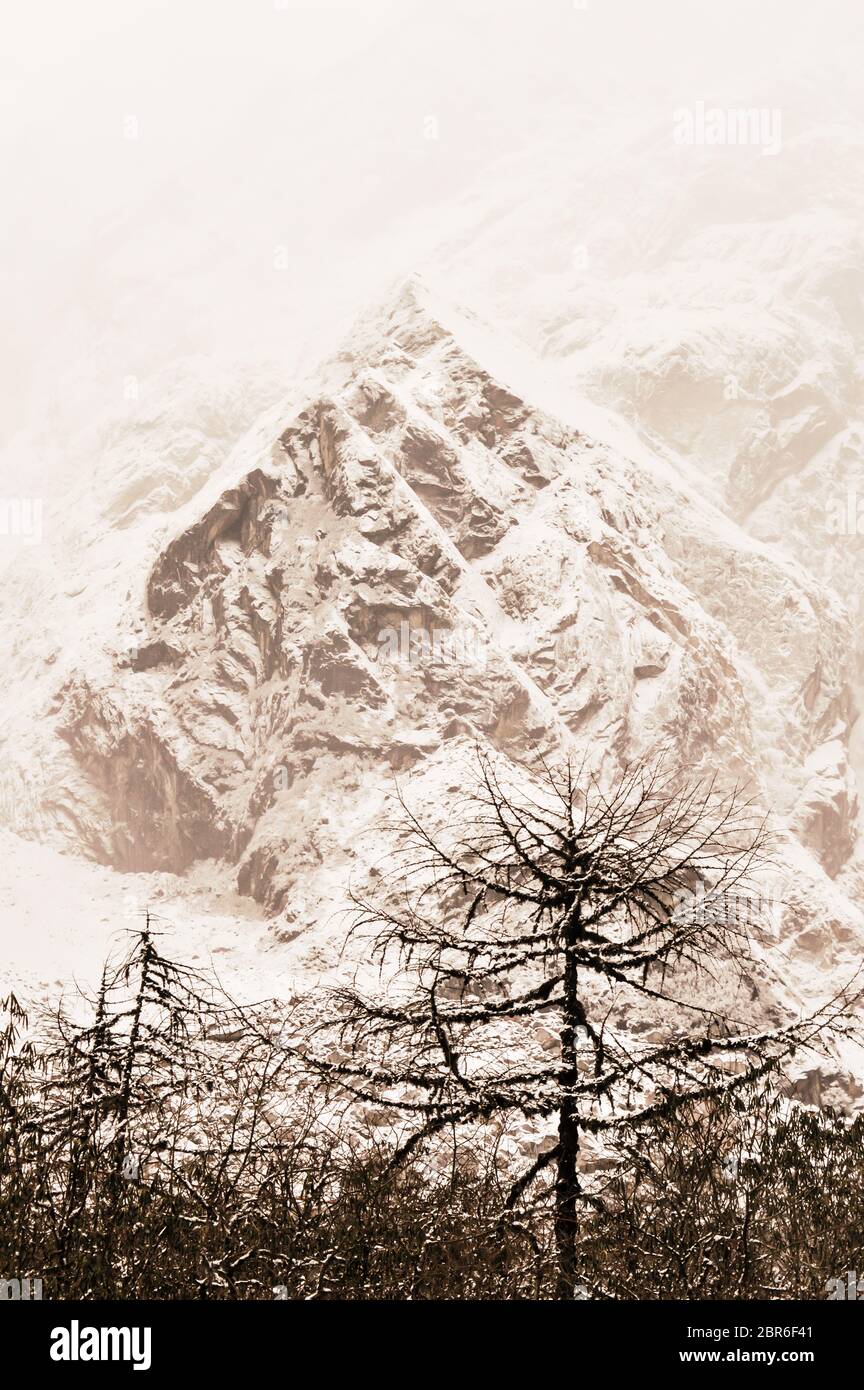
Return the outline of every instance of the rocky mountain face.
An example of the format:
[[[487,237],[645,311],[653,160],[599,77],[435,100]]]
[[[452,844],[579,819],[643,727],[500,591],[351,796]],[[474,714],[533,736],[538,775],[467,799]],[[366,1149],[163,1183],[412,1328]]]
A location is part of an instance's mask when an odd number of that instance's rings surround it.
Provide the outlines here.
[[[777,943],[753,996],[769,1015],[774,997],[824,992],[825,973],[843,972],[863,944],[857,783],[849,761],[850,733],[858,716],[851,609],[813,564],[748,532],[662,443],[656,448],[575,400],[558,413],[535,405],[518,352],[507,359],[478,320],[439,301],[415,278],[362,320],[306,398],[266,414],[200,487],[179,490],[166,519],[163,493],[130,492],[127,475],[105,490],[103,530],[49,562],[33,549],[16,571],[16,602],[41,616],[8,652],[8,673],[21,691],[5,727],[5,812],[10,826],[127,874],[209,872],[259,903],[300,966],[331,960],[345,934],[338,917],[348,889],[372,885],[392,843],[384,824],[396,779],[433,820],[457,804],[477,741],[520,768],[539,755],[586,754],[609,776],[632,759],[668,748],[684,772],[741,779],[772,814],[783,841]]]
[[[663,117],[640,143],[556,185],[552,167],[537,167],[531,194],[476,227],[470,253],[442,247],[436,269],[461,296],[519,336],[558,380],[558,399],[583,395],[629,420],[646,452],[672,466],[697,505],[664,513],[662,545],[695,598],[732,633],[769,800],[830,876],[860,900],[855,800],[864,767],[862,598],[864,517],[861,432],[862,301],[860,127],[840,83],[830,97],[779,79],[771,100],[784,116],[783,150],[776,158],[753,150],[676,148]],[[542,247],[542,270],[517,258],[531,243]],[[817,683],[828,700],[813,724],[811,702]],[[834,681],[823,662],[825,640],[833,648]],[[620,187],[628,188],[629,218],[620,214]],[[734,542],[716,517],[734,522]]]

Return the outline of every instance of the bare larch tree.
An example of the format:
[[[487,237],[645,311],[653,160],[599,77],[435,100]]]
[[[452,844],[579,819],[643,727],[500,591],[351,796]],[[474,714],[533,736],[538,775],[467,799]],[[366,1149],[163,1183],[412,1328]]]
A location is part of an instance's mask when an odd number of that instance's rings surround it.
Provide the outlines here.
[[[310,1046],[307,1061],[358,1100],[391,1107],[409,1122],[392,1160],[396,1164],[444,1129],[488,1124],[516,1115],[539,1128],[557,1116],[557,1140],[512,1180],[505,1208],[515,1211],[544,1169],[554,1173],[554,1227],[560,1298],[575,1296],[579,1203],[590,1198],[579,1178],[580,1138],[587,1134],[612,1147],[681,1105],[752,1085],[828,1032],[846,1029],[852,1000],[847,988],[804,1019],[774,1028],[753,1027],[718,1002],[731,977],[753,965],[748,941],[760,930],[757,880],[769,858],[764,820],[738,790],[679,778],[666,758],[628,768],[610,789],[570,760],[555,768],[544,762],[519,784],[480,751],[475,781],[445,830],[433,834],[399,794],[403,848],[391,887],[374,901],[358,900],[354,932],[368,933],[379,976],[374,989],[345,988],[334,992],[341,1054]],[[640,997],[658,1025],[650,1043],[621,1026]],[[333,1015],[320,1026],[332,1034]]]

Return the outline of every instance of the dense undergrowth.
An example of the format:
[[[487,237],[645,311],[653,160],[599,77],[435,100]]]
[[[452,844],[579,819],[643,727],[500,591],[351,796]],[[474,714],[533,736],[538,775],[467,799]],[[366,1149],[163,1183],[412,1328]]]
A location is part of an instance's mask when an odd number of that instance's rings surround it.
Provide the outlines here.
[[[46,1020],[27,1019],[12,995],[6,1000],[0,1046],[0,1278],[41,1278],[44,1297],[64,1299],[543,1299],[557,1296],[550,1187],[540,1180],[522,1206],[506,1211],[507,1157],[500,1133],[440,1138],[393,1169],[391,1144],[298,1068],[296,1056],[265,1008],[244,1009],[225,999],[201,976],[166,960],[145,930],[120,965],[106,969],[100,990],[74,1022],[60,1012]],[[578,1243],[578,1296],[613,1299],[824,1298],[828,1280],[864,1266],[864,1121],[799,1106],[764,1088],[713,1101],[685,1106],[633,1138],[611,1166],[585,1174]]]

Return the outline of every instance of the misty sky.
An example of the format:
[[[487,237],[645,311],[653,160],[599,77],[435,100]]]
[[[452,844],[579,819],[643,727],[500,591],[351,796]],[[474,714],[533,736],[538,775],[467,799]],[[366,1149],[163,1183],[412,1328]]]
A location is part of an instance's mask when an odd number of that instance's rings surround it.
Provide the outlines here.
[[[647,118],[700,98],[770,106],[778,84],[802,74],[823,83],[827,121],[844,91],[857,84],[860,18],[853,0],[736,0],[720,5],[683,0],[589,0],[587,12],[567,0],[518,3],[489,0],[208,0],[84,0],[78,3],[6,4],[0,76],[0,156],[6,195],[2,250],[5,317],[3,367],[8,389],[0,421],[0,440],[16,429],[39,427],[49,400],[62,420],[76,424],[111,394],[115,375],[153,372],[177,356],[205,352],[224,359],[285,361],[314,350],[390,276],[410,271],[442,239],[458,234],[462,209],[501,162],[558,140],[577,115],[586,138],[622,112]],[[567,135],[560,158],[562,182],[579,162],[579,141]]]

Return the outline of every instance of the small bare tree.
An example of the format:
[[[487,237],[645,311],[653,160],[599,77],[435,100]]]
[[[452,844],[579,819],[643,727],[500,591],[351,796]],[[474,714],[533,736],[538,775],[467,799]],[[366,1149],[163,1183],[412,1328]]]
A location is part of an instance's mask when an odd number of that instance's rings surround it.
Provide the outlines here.
[[[392,1161],[397,1164],[444,1128],[483,1125],[515,1114],[537,1126],[557,1116],[557,1139],[513,1180],[504,1209],[514,1211],[544,1170],[554,1173],[554,1225],[561,1298],[575,1295],[579,1202],[593,1200],[580,1181],[580,1139],[585,1134],[618,1148],[640,1127],[674,1113],[678,1107],[748,1087],[829,1030],[845,1029],[851,998],[847,989],[804,1020],[776,1028],[755,1028],[719,1002],[723,982],[752,962],[747,939],[759,928],[755,878],[768,861],[764,821],[738,791],[680,781],[665,761],[630,768],[611,791],[571,761],[556,769],[544,764],[527,785],[503,780],[491,756],[480,752],[477,782],[449,828],[433,835],[400,796],[399,822],[406,835],[396,874],[400,888],[372,902],[358,900],[354,930],[369,933],[383,984],[334,992],[342,1058],[328,1058],[319,1041],[306,1058],[329,1082],[339,1081],[356,1099],[391,1107],[409,1122]],[[622,1022],[640,1000],[657,1015],[660,1037],[641,1041]]]

